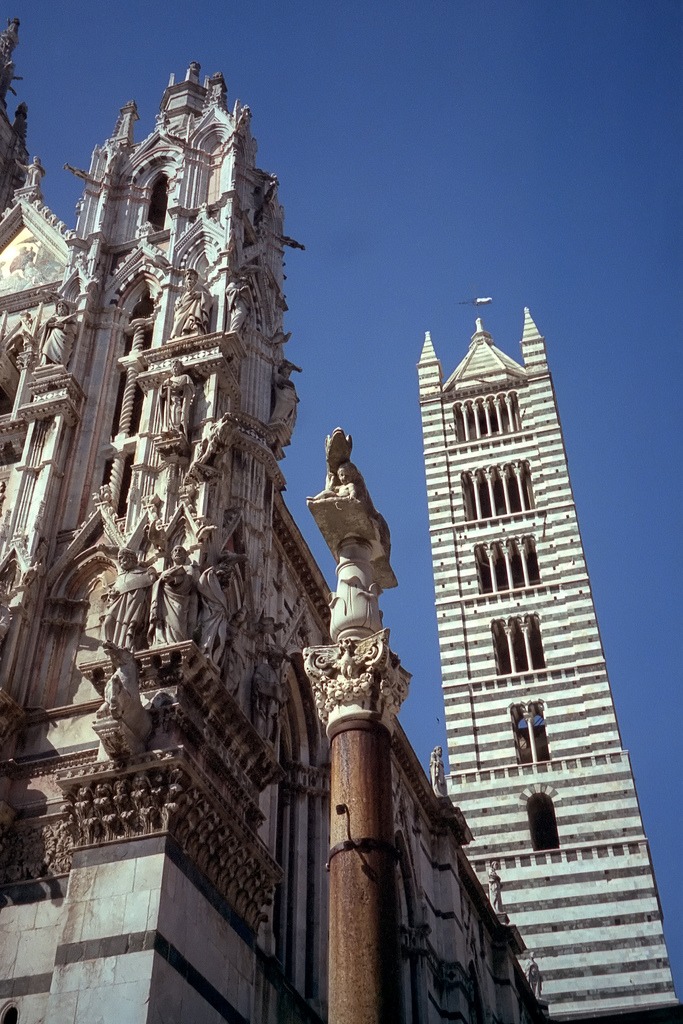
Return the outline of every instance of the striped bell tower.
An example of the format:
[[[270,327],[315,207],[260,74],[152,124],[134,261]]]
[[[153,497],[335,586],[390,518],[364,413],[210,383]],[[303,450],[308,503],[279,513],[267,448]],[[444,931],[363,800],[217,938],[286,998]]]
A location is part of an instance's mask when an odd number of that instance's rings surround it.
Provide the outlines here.
[[[449,793],[466,816],[475,839],[468,852],[483,883],[490,872],[501,877],[503,910],[519,929],[542,974],[544,994],[554,1020],[672,1004],[675,999],[662,928],[661,910],[627,751],[622,748],[591,592],[544,338],[525,309],[521,365],[497,348],[479,319],[466,356],[446,381],[428,333],[418,366],[434,578],[450,764]]]

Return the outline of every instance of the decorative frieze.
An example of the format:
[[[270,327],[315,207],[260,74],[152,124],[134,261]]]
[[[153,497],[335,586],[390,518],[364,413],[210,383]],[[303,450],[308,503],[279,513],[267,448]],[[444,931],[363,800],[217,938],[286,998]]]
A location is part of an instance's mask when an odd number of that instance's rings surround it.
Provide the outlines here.
[[[66,772],[58,779],[65,791],[64,811],[74,831],[74,849],[163,833],[171,835],[187,855],[225,897],[253,931],[266,917],[265,908],[272,902],[275,886],[282,876],[279,868],[255,833],[231,811],[206,778],[182,751],[176,751],[166,760],[127,764],[123,771],[110,764],[91,774],[83,773],[76,784],[68,777],[76,773]]]
[[[0,825],[0,886],[62,874],[70,870],[75,832],[68,818],[63,817],[48,820],[15,822],[7,825]]]

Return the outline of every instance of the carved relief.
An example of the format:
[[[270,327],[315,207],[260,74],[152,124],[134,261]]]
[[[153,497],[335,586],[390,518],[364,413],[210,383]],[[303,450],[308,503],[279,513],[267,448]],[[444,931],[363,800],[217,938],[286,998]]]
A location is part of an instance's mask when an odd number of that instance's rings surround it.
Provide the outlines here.
[[[226,897],[239,915],[255,930],[265,917],[264,908],[272,902],[274,887],[279,878],[279,869],[255,835],[248,833],[243,825],[223,812],[219,804],[197,785],[182,767],[175,766],[156,770],[146,770],[114,780],[110,778],[68,789],[64,809],[76,833],[75,845],[85,845],[166,832],[172,834],[184,851]]]
[[[51,821],[28,822],[14,823],[7,826],[0,826],[0,886],[26,880],[52,876],[70,871],[74,830],[65,818]]]

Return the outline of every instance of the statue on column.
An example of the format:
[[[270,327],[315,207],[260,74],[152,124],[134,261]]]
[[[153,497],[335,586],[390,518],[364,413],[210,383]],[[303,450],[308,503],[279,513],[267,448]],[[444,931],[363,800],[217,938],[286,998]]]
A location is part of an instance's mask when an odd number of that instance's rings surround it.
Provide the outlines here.
[[[157,575],[156,569],[138,564],[137,554],[128,548],[122,548],[118,554],[119,572],[107,595],[108,605],[103,624],[103,632],[104,640],[130,651],[136,651],[145,648],[152,588]]]
[[[40,336],[40,364],[54,363],[67,368],[77,333],[77,324],[78,312],[72,312],[70,305],[64,298],[58,296],[55,300],[55,313],[46,320],[41,329]]]
[[[209,330],[210,315],[213,299],[207,288],[200,282],[198,272],[193,269],[187,269],[184,274],[185,286],[184,290],[176,301],[171,336],[178,337],[207,334]]]
[[[176,545],[171,552],[172,565],[159,575],[153,586],[148,637],[150,644],[171,644],[190,640],[197,624],[198,602],[198,592],[197,587],[199,572],[197,565],[190,561],[187,551],[182,545]]]
[[[430,759],[430,778],[433,790],[436,796],[441,797],[448,797],[445,775],[444,763],[442,756],[442,746],[438,746],[433,749]]]
[[[173,435],[181,434],[187,439],[189,435],[189,430],[191,410],[195,395],[195,387],[191,376],[185,372],[181,359],[175,359],[172,364],[172,372],[162,383],[160,389],[160,402],[162,425],[162,433]]]

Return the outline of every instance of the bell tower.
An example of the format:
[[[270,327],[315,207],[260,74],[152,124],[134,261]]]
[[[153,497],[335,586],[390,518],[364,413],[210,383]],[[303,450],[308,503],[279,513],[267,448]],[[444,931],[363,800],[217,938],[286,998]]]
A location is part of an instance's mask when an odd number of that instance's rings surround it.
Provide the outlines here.
[[[418,366],[435,590],[450,763],[449,795],[463,809],[475,838],[468,851],[482,882],[500,872],[504,908],[536,958],[553,1019],[674,1003],[675,999],[662,930],[661,912],[627,751],[622,748],[587,572],[545,343],[527,308],[524,315],[521,365],[499,350],[479,319],[466,356],[445,381],[429,334],[426,338]]]

